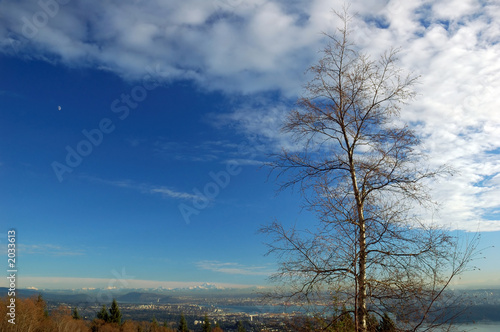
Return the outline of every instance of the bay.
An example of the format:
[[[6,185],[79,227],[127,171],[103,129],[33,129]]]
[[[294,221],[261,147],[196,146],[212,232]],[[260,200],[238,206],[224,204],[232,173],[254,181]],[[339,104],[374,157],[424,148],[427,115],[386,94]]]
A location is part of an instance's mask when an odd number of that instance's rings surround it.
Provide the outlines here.
[[[500,332],[500,322],[493,322],[491,323],[479,323],[463,324],[457,325],[458,330],[463,330],[473,332]]]

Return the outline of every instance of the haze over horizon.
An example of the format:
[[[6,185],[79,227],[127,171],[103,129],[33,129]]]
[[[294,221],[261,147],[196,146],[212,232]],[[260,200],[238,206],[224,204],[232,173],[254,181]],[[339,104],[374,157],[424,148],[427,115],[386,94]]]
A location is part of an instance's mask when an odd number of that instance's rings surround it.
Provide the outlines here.
[[[260,226],[275,219],[300,228],[314,227],[317,218],[302,208],[299,192],[286,191],[276,195],[276,185],[263,165],[280,147],[299,148],[279,130],[284,114],[292,108],[309,77],[305,70],[317,60],[326,38],[320,32],[333,32],[339,23],[331,9],[341,9],[341,3],[323,0],[246,0],[118,2],[44,0],[40,1],[0,1],[0,149],[0,244],[6,254],[7,230],[16,229],[18,249],[18,288],[73,288],[106,287],[121,280],[134,285],[195,285],[207,282],[235,287],[268,285],[267,277],[276,270],[275,258],[266,256],[265,238],[256,233]],[[420,133],[431,165],[449,164],[460,172],[430,185],[441,212],[423,217],[449,227],[453,234],[470,236],[478,230],[483,235],[479,248],[487,248],[475,263],[480,268],[453,282],[452,287],[500,287],[500,229],[500,61],[500,3],[487,0],[392,1],[362,0],[352,2],[350,12],[359,14],[351,20],[353,42],[374,58],[391,47],[400,47],[400,67],[421,77],[416,100],[402,109],[401,118]],[[0,287],[8,285],[4,277]]]

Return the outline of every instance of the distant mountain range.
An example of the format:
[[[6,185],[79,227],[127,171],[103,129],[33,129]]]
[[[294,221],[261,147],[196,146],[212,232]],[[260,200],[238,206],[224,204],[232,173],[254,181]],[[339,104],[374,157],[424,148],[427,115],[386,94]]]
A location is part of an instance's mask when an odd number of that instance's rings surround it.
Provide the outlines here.
[[[46,301],[53,302],[64,302],[68,303],[87,302],[92,302],[105,303],[110,302],[114,297],[118,302],[129,303],[179,303],[178,296],[201,297],[258,297],[258,291],[262,289],[256,287],[242,288],[224,288],[208,283],[197,286],[170,289],[164,288],[146,288],[136,289],[114,288],[98,288],[66,289],[59,290],[49,289],[20,289],[16,290],[16,295],[20,297],[29,297],[41,294]],[[8,288],[0,287],[0,294],[8,294]]]

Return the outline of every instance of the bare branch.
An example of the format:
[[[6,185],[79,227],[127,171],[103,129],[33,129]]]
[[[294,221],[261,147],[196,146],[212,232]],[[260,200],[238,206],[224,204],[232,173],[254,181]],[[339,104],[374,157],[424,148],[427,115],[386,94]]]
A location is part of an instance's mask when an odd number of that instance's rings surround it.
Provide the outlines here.
[[[282,130],[292,135],[303,146],[300,151],[282,151],[272,156],[274,160],[268,165],[278,181],[280,190],[299,186],[307,208],[318,216],[319,224],[316,230],[298,232],[295,227],[287,230],[277,221],[261,230],[273,239],[269,245],[269,253],[277,256],[281,266],[271,280],[283,283],[286,297],[316,301],[327,296],[332,310],[336,313],[330,323],[320,324],[322,329],[327,329],[352,316],[355,331],[367,332],[371,311],[381,316],[388,311],[396,317],[399,328],[409,330],[442,324],[453,317],[444,313],[443,303],[453,303],[446,290],[452,280],[466,269],[474,255],[477,243],[473,241],[460,252],[456,239],[446,230],[419,220],[415,207],[433,208],[433,202],[424,181],[450,173],[449,167],[430,169],[425,163],[425,156],[419,150],[420,140],[416,132],[407,125],[401,125],[400,108],[415,98],[413,88],[419,78],[406,73],[396,65],[398,50],[390,49],[376,61],[356,50],[349,40],[349,23],[351,19],[345,7],[339,15],[343,23],[336,35],[324,34],[330,41],[323,51],[323,57],[308,70],[314,77],[305,85],[305,92],[285,120]],[[332,300],[342,298],[342,305],[337,300]]]

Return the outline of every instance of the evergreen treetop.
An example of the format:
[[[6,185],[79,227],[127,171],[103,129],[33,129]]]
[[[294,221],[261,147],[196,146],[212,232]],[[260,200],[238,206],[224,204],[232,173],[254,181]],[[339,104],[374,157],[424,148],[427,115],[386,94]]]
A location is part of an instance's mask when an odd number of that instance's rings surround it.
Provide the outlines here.
[[[72,314],[72,318],[77,320],[81,319],[81,318],[78,312],[77,308],[76,306],[73,310]]]
[[[121,324],[122,316],[121,312],[118,306],[116,299],[113,299],[112,305],[111,306],[109,310],[110,315],[109,316],[109,322],[114,323]]]
[[[179,324],[178,329],[179,332],[189,332],[188,325],[187,327],[187,322],[183,313],[181,313],[181,316]]]
[[[103,305],[101,309],[97,314],[97,318],[102,320],[106,322],[109,322],[110,318],[107,310],[106,305]]]

